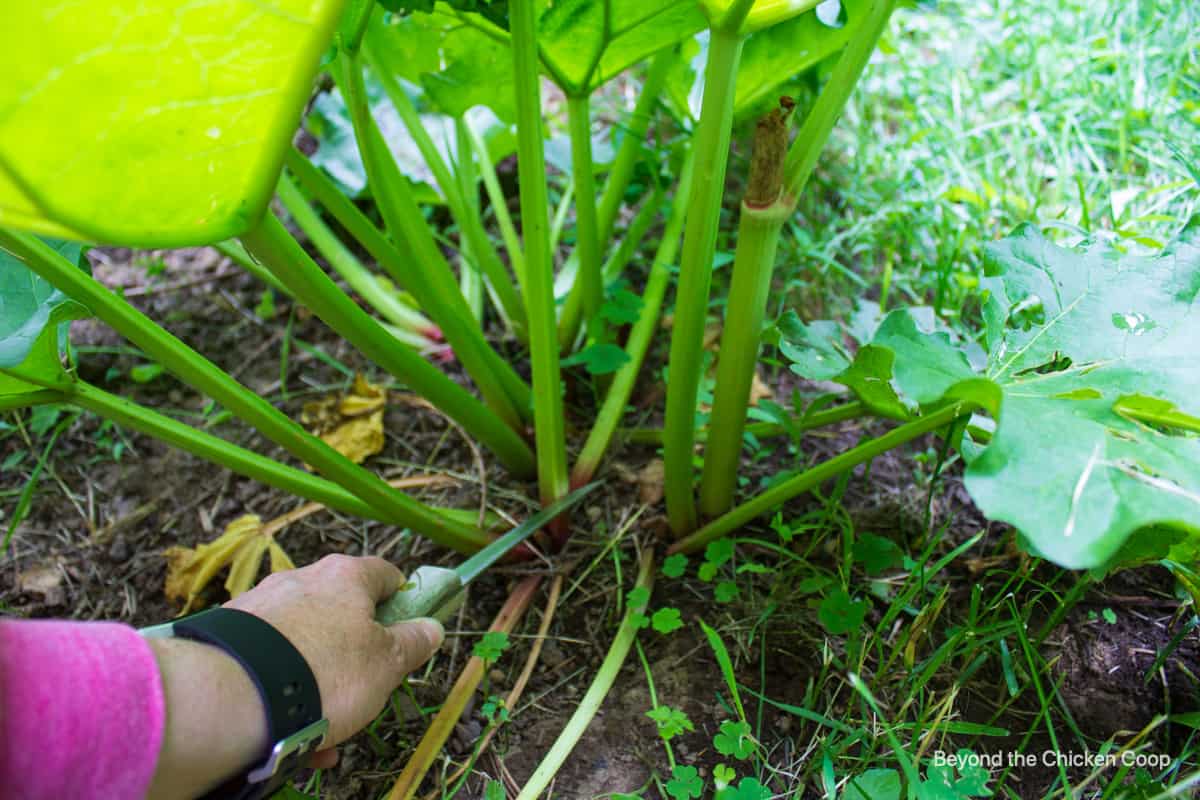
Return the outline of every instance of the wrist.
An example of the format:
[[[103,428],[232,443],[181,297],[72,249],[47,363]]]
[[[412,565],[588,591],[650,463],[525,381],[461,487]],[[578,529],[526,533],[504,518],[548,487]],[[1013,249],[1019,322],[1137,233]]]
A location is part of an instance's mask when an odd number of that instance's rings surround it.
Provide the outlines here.
[[[149,796],[153,798],[196,797],[254,764],[268,748],[267,718],[263,703],[248,673],[234,658],[217,647],[192,640],[163,638],[149,640],[159,666],[164,694],[165,725],[159,758]]]

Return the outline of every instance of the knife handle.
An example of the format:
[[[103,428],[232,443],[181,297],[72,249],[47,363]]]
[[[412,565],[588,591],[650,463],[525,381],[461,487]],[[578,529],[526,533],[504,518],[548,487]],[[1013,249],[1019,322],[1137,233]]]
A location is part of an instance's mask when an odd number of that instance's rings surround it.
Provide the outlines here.
[[[461,604],[464,593],[463,585],[458,573],[450,569],[426,565],[415,570],[401,589],[376,607],[376,621],[384,625],[389,625],[406,620],[431,616],[444,622]]]

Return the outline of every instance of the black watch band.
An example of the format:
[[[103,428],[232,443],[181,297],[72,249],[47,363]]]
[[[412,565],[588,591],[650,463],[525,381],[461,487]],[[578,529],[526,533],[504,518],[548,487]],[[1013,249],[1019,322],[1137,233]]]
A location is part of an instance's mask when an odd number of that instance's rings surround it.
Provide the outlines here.
[[[310,667],[292,643],[270,624],[255,615],[235,609],[216,607],[143,631],[146,636],[172,636],[199,641],[219,647],[238,661],[247,672],[259,693],[266,713],[268,728],[268,747],[249,772],[231,779],[204,796],[202,800],[258,800],[269,797],[302,767],[301,756],[322,747],[328,728],[328,721],[323,718],[319,688]]]

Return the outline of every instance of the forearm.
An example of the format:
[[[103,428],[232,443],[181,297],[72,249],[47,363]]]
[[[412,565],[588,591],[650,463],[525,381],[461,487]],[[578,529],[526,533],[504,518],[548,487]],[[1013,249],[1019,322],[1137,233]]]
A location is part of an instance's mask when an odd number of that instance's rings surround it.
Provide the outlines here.
[[[249,676],[237,661],[220,649],[203,643],[180,639],[151,639],[150,644],[158,664],[162,682],[165,711],[165,723],[160,754],[148,797],[152,800],[175,800],[200,796],[225,780],[245,771],[261,758],[267,747],[266,717],[261,700]]]

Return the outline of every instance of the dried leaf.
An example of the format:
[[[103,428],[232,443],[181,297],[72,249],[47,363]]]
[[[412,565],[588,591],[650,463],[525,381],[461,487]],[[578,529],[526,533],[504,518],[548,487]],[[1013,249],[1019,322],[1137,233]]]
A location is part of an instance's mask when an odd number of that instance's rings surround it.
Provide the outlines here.
[[[304,404],[301,414],[301,423],[310,431],[318,435],[334,428],[342,421],[342,417],[338,410],[339,399],[335,394],[325,397],[310,401]]]
[[[164,589],[167,599],[184,601],[183,613],[187,613],[195,603],[200,593],[224,567],[229,566],[230,570],[225,586],[233,598],[252,587],[265,553],[271,550],[271,572],[295,567],[273,538],[273,534],[265,531],[261,518],[249,513],[230,522],[220,536],[211,542],[199,544],[196,548],[172,547],[165,552],[168,568]]]
[[[236,597],[248,590],[253,586],[269,542],[267,538],[261,535],[253,535],[236,551],[230,565],[229,572],[224,585],[231,598]]]
[[[44,604],[48,606],[58,606],[64,604],[66,597],[63,570],[56,562],[37,565],[18,573],[16,580],[16,587],[18,592],[41,597]]]
[[[361,463],[368,457],[381,451],[384,445],[383,422],[383,412],[381,408],[365,417],[353,418],[327,433],[321,436],[322,440],[355,463]]]
[[[357,417],[382,409],[386,404],[387,398],[386,391],[381,387],[370,383],[360,374],[356,374],[351,391],[342,397],[339,406],[339,412],[346,417]]]
[[[755,406],[762,400],[771,400],[774,396],[772,389],[763,381],[756,370],[753,377],[749,400],[750,405]]]
[[[360,374],[356,374],[351,390],[339,396],[330,396],[306,404],[301,415],[302,422],[325,442],[356,463],[361,463],[368,457],[381,451],[384,445],[383,424],[383,412],[387,402],[387,392],[381,387],[370,383]]]
[[[665,476],[664,462],[660,459],[655,459],[642,468],[637,475],[639,495],[639,501],[646,505],[653,505],[659,502],[663,497],[663,484]]]
[[[273,540],[268,542],[268,550],[270,557],[270,569],[271,573],[281,572],[294,569],[295,565],[291,558],[281,546]]]

